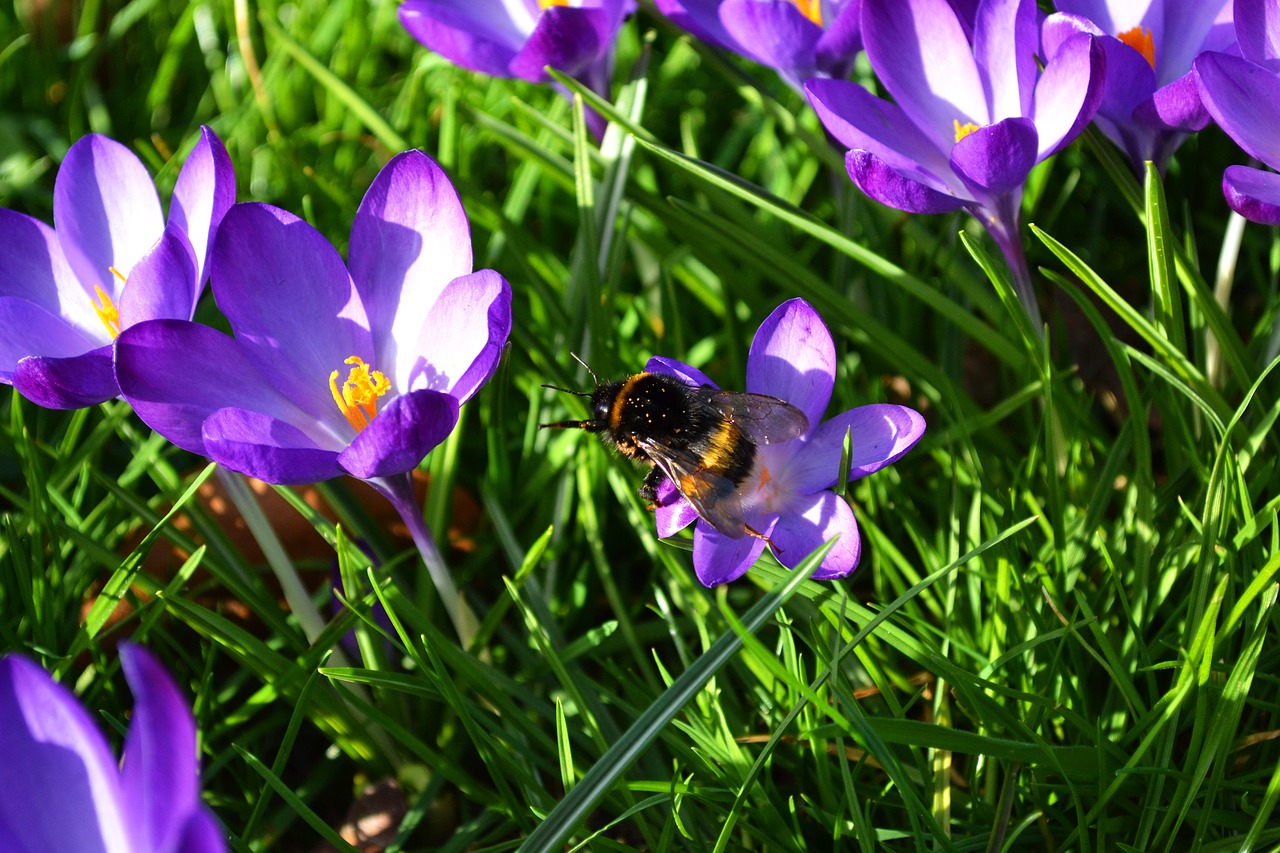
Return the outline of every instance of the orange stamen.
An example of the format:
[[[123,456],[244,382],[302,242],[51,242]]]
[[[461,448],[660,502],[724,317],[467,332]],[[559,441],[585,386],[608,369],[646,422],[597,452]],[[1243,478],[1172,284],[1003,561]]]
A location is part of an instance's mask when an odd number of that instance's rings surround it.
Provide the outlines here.
[[[346,380],[339,386],[338,382],[339,370],[332,371],[329,378],[331,394],[337,406],[357,433],[363,430],[377,414],[377,399],[385,395],[390,388],[390,383],[380,371],[372,370],[359,356],[351,356],[345,360],[345,364],[353,365]]]
[[[953,120],[955,139],[957,143],[975,131],[979,130],[979,126],[971,122],[968,122],[962,125],[957,119]]]
[[[1116,36],[1120,41],[1137,51],[1145,58],[1150,66],[1155,70],[1155,47],[1152,32],[1149,28],[1138,26]]]
[[[823,26],[821,4],[821,0],[793,0],[795,5],[803,15],[819,27]]]

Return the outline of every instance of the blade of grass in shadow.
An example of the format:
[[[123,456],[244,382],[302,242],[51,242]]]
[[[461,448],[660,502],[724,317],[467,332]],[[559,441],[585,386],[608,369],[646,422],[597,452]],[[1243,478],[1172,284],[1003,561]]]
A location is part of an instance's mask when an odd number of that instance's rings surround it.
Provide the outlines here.
[[[559,849],[596,803],[604,796],[670,721],[742,647],[741,637],[732,630],[724,634],[701,656],[653,703],[636,720],[526,839],[519,849],[528,853],[548,853]],[[804,560],[777,586],[745,613],[741,621],[743,630],[754,633],[782,606],[820,563],[835,542],[825,544]]]
[[[296,795],[290,787],[275,773],[252,754],[234,742],[232,746],[250,767],[261,776],[264,780],[307,825],[336,849],[342,853],[359,853],[358,849],[347,843],[338,832],[333,829]]]

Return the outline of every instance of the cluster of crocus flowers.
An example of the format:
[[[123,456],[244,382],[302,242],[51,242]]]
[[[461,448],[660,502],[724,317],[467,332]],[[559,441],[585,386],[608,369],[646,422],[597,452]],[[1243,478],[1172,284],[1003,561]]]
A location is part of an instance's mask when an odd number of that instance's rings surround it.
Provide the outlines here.
[[[0,658],[0,837],[0,848],[7,853],[48,853],[55,850],[82,853],[223,853],[227,848],[220,827],[200,799],[196,728],[191,712],[179,689],[160,663],[141,647],[125,643],[119,650],[122,667],[135,699],[122,766],[116,761],[100,729],[73,694],[32,661],[14,654]]]
[[[819,580],[845,577],[859,565],[861,541],[851,506],[835,491],[847,432],[851,436],[850,481],[878,471],[904,456],[922,437],[926,425],[920,413],[900,405],[871,404],[849,410],[823,421],[835,383],[836,361],[834,342],[820,316],[806,301],[796,298],[782,304],[760,325],[749,351],[746,370],[746,391],[778,397],[806,414],[810,428],[802,435],[789,441],[757,445],[757,474],[743,486],[742,505],[746,525],[757,534],[733,538],[698,517],[693,507],[667,479],[659,486],[656,519],[659,537],[668,537],[695,522],[693,559],[696,576],[707,586],[729,582],[743,575],[770,544],[779,562],[792,568],[823,543],[838,536],[837,542],[811,577]],[[694,386],[715,384],[697,369],[672,359],[656,357],[645,366],[648,371],[674,376]]]
[[[1194,62],[1195,77],[1203,103],[1217,124],[1248,154],[1275,170],[1280,170],[1280,116],[1274,106],[1280,102],[1280,3],[1275,0],[1236,0],[1234,7],[1238,54],[1219,52],[1204,52]],[[1269,225],[1280,224],[1280,174],[1249,166],[1235,165],[1223,172],[1222,187],[1228,206],[1246,219]]]
[[[1063,41],[1082,31],[1097,37],[1106,57],[1106,80],[1102,99],[1093,123],[1129,157],[1135,169],[1141,173],[1143,161],[1153,161],[1162,171],[1187,134],[1203,129],[1209,121],[1191,72],[1192,61],[1204,50],[1224,50],[1235,41],[1231,0],[1207,0],[1203,3],[1177,0],[1057,0],[1058,14],[1050,15],[1044,25],[1044,51],[1050,56]]]
[[[166,222],[154,184],[140,160],[122,144],[93,133],[71,146],[57,174],[54,192],[54,228],[18,212],[0,209],[0,326],[6,331],[0,343],[0,382],[11,384],[28,399],[46,407],[62,409],[82,408],[109,400],[119,393],[112,369],[112,343],[122,330],[142,321],[159,318],[190,319],[207,277],[209,249],[222,217],[235,201],[234,171],[223,144],[208,127],[201,128],[199,141],[188,156],[177,179]]]
[[[814,79],[806,84],[806,93],[827,130],[849,149],[845,162],[852,181],[867,195],[889,206],[915,213],[940,213],[966,208],[985,226],[1008,261],[1018,293],[1032,321],[1039,327],[1039,313],[1022,247],[1020,231],[1022,188],[1033,166],[1065,147],[1090,121],[1101,98],[1104,58],[1096,39],[1082,32],[1064,40],[1040,67],[1040,27],[1032,0],[982,0],[971,31],[946,0],[863,0],[862,35],[870,64],[894,101],[877,98],[853,82]]]

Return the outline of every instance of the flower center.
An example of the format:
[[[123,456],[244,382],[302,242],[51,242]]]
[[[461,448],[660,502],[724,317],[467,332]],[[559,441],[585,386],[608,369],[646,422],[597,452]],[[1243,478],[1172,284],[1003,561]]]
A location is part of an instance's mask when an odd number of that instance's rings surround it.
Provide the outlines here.
[[[975,131],[979,130],[979,126],[972,122],[968,122],[962,125],[956,118],[953,120],[955,141],[957,143]]]
[[[1152,32],[1149,28],[1138,26],[1116,36],[1120,41],[1137,51],[1145,58],[1154,71],[1155,68],[1155,47]]]
[[[794,4],[805,17],[820,27],[823,26],[821,4],[821,0],[791,0]]]
[[[90,300],[95,312],[104,326],[112,341],[119,335],[121,330],[118,310],[109,294],[104,291],[100,285],[95,285],[96,302],[91,296]],[[124,284],[126,277],[113,267],[109,267],[110,272],[114,275]]]
[[[380,371],[373,370],[360,358],[354,355],[344,360],[345,364],[353,365],[345,381],[340,387],[338,383],[339,369],[331,372],[329,379],[332,396],[339,409],[359,434],[377,414],[377,399],[385,395],[390,388],[390,383]]]

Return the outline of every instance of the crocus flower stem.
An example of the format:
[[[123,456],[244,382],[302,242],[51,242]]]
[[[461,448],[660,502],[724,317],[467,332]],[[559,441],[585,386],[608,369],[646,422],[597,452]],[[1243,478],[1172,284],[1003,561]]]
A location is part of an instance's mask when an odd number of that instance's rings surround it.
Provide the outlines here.
[[[469,648],[477,633],[478,625],[476,617],[455,586],[450,573],[427,525],[414,495],[410,473],[405,473],[388,477],[369,480],[370,484],[389,500],[406,525],[416,545],[464,649]]]
[[[994,206],[972,208],[972,212],[986,228],[1001,251],[1009,267],[1016,293],[1037,333],[1043,338],[1043,323],[1036,299],[1029,269],[1021,240],[1021,216],[1018,207],[1020,199],[1005,195]]]

